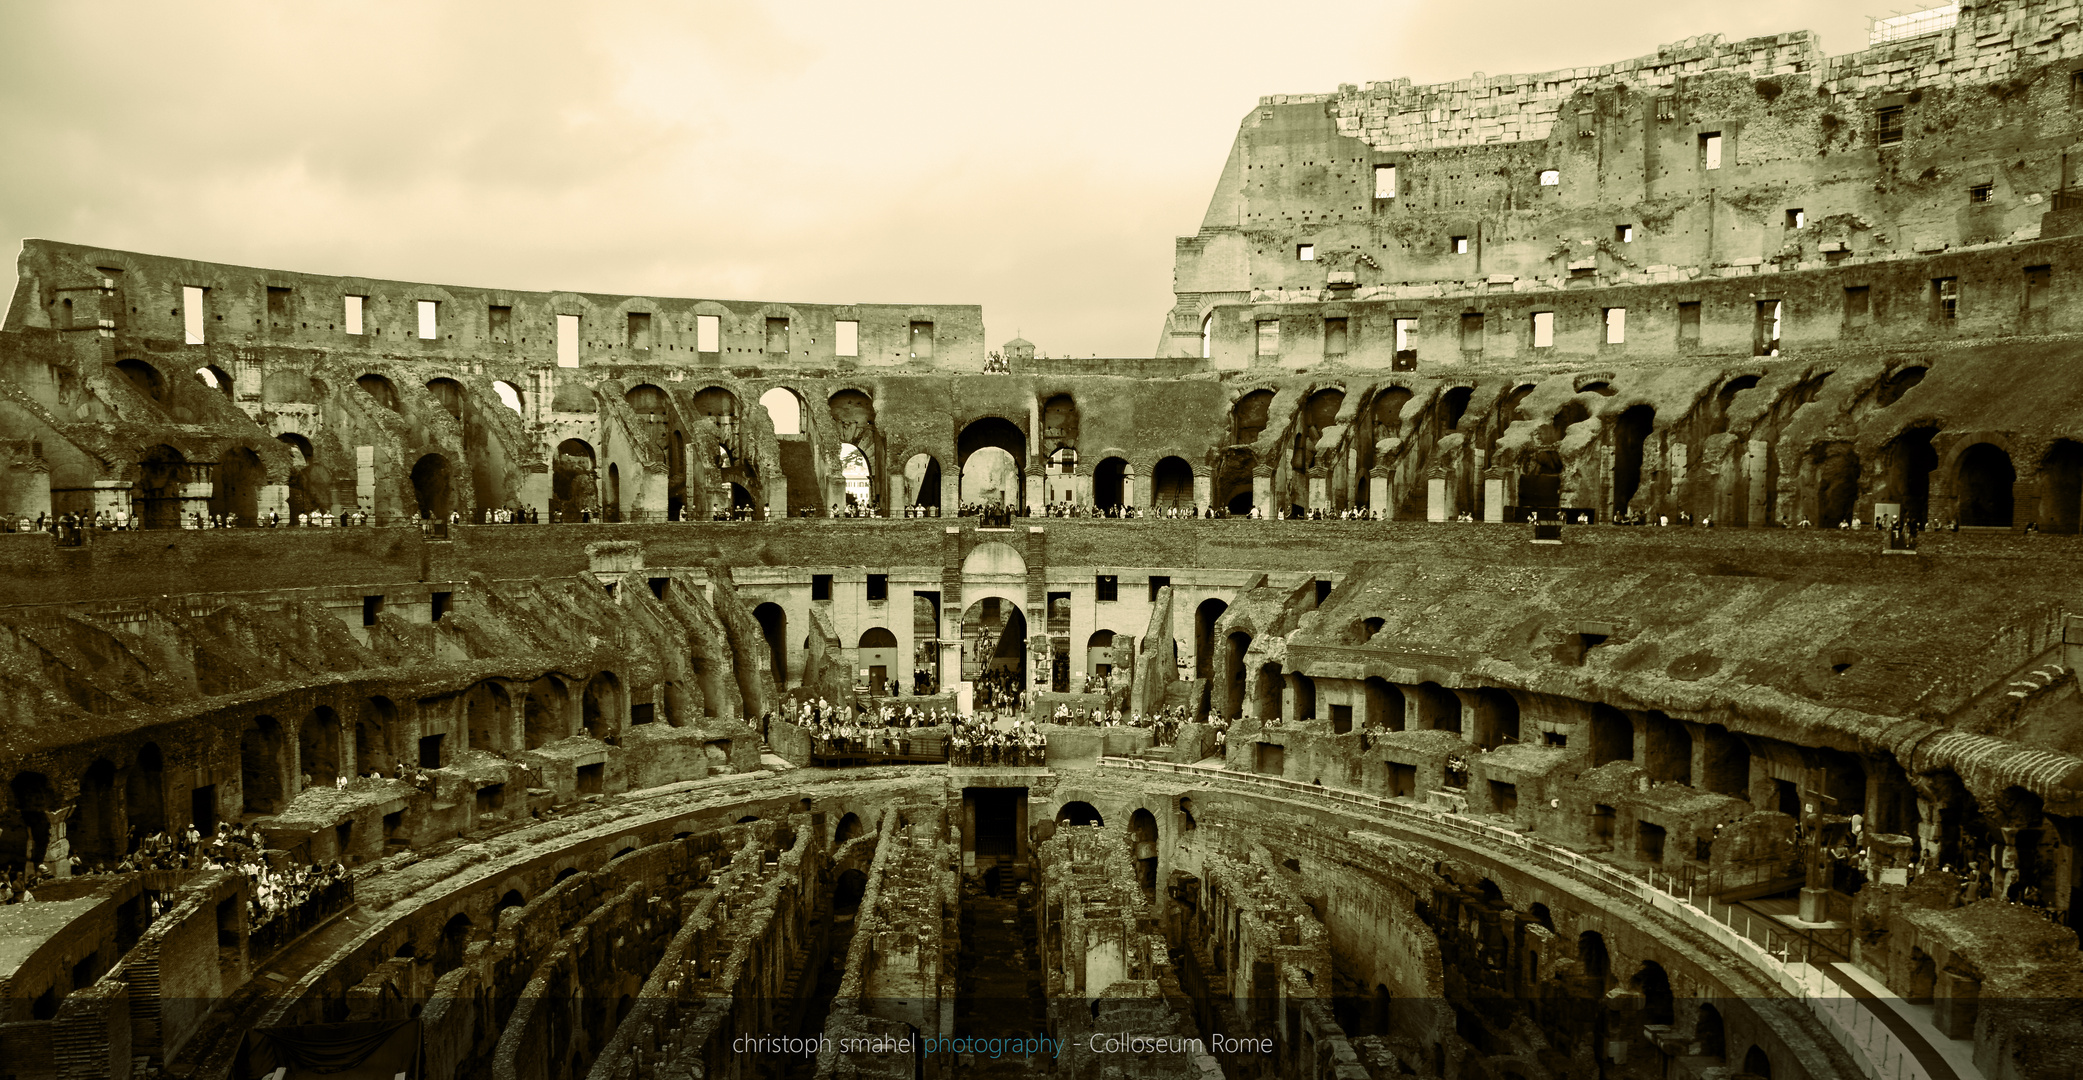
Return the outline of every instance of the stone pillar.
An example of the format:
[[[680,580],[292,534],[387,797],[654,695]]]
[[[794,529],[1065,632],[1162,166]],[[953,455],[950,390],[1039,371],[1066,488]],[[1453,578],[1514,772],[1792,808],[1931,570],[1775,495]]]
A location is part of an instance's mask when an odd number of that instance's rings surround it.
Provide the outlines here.
[[[777,471],[763,483],[767,494],[766,512],[769,519],[780,519],[788,516],[788,482],[785,474]],[[683,504],[683,515],[696,510],[694,503],[690,500]]]
[[[1094,505],[1093,490],[1093,479],[1089,469],[1082,469],[1074,475],[1074,501],[1078,506],[1086,507]]]
[[[1747,504],[1747,522],[1750,527],[1763,527],[1773,522],[1773,504],[1770,472],[1771,444],[1764,440],[1751,440],[1742,461],[1742,468],[1748,483]]]
[[[182,517],[184,525],[191,525],[195,514],[207,515],[211,512],[209,504],[215,490],[214,471],[212,466],[202,463],[190,463],[182,467],[182,481],[180,499]]]
[[[1444,522],[1452,518],[1455,512],[1449,480],[1444,474],[1437,472],[1427,478],[1427,520],[1433,522]]]
[[[1212,506],[1212,477],[1205,472],[1197,472],[1194,477],[1194,498],[1197,506]]]
[[[1503,522],[1506,503],[1505,489],[1506,483],[1505,476],[1496,470],[1491,470],[1483,477],[1483,493],[1482,520],[1491,523]]]
[[[1284,722],[1293,723],[1298,721],[1299,673],[1287,672],[1283,676],[1283,685],[1281,689],[1280,716]]]
[[[356,446],[357,469],[356,480],[356,505],[360,510],[375,514],[377,510],[377,492],[375,447],[371,445]]]
[[[117,510],[131,511],[132,486],[129,481],[115,480],[92,481],[91,504],[87,513],[104,512],[113,515]],[[46,486],[45,494],[46,500],[42,506],[31,505],[20,510],[32,519],[40,512],[49,512],[48,491]],[[264,513],[268,509],[266,491],[272,489],[264,489],[262,500]]]
[[[1308,477],[1308,508],[1328,513],[1331,509],[1329,481],[1323,470],[1320,468],[1311,470]]]
[[[271,512],[279,514],[285,519],[291,517],[288,498],[288,484],[266,484],[261,487],[257,503],[257,512],[264,520]]]
[[[1040,468],[1030,468],[1023,471],[1025,499],[1025,503],[1030,513],[1038,516],[1043,512],[1047,500],[1046,477]]]
[[[1388,476],[1385,469],[1378,467],[1371,471],[1367,481],[1369,485],[1369,504],[1376,512],[1378,516],[1384,519],[1394,519],[1394,507],[1390,505]]]
[[[2028,479],[2018,479],[2013,482],[2013,517],[2011,526],[2014,531],[2023,531],[2026,525],[2035,521],[2040,503],[2039,485],[2037,481]]]
[[[942,472],[941,489],[941,509],[943,517],[951,517],[958,514],[961,501],[960,494],[961,470],[957,468],[944,468]]]
[[[1275,516],[1276,511],[1273,505],[1272,486],[1272,469],[1261,464],[1253,469],[1253,505],[1258,511],[1261,517],[1270,518]]]

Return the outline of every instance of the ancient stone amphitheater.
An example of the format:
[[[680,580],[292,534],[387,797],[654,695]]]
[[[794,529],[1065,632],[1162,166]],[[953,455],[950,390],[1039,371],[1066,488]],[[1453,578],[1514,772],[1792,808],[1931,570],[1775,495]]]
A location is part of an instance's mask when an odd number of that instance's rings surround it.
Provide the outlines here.
[[[802,304],[528,292],[296,274],[29,239],[0,345],[0,773],[9,779],[0,831],[0,1077],[385,1076],[506,1079],[922,1076],[2029,1080],[2073,1076],[2083,1053],[2077,902],[2083,786],[2083,313],[2083,189],[2071,191],[2083,109],[2083,43],[2076,0],[1999,1],[1878,23],[1870,49],[1829,57],[1808,34],[1684,41],[1622,64],[1266,98],[1244,117],[1199,233],[1177,240],[1176,297],[1151,358],[1050,359],[1022,340],[990,351],[977,307]],[[1018,749],[1002,703],[1015,687],[1043,745]]]

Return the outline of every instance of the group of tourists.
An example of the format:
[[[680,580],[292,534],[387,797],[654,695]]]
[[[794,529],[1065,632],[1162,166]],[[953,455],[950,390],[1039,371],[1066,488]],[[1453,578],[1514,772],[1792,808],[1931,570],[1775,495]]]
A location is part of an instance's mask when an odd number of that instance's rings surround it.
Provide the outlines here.
[[[980,673],[973,683],[974,688],[973,701],[978,709],[994,709],[1017,710],[1024,696],[1025,689],[1017,673],[1002,669],[991,669]]]
[[[958,766],[992,766],[1041,767],[1046,763],[1046,740],[1032,720],[1015,719],[1010,712],[1001,715],[998,710],[988,710],[958,719],[949,741],[949,763]]]
[[[1170,746],[1175,744],[1180,728],[1193,721],[1192,712],[1183,706],[1173,706],[1151,714],[1124,711],[1118,708],[1072,708],[1067,702],[1058,705],[1051,718],[1054,723],[1067,726],[1086,726],[1148,730],[1151,735],[1151,746]]]

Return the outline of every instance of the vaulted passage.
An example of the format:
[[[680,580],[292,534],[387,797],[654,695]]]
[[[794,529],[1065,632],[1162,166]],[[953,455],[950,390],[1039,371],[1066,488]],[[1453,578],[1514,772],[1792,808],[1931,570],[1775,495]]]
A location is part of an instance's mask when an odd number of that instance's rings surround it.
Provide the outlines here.
[[[1962,526],[2008,527],[2013,524],[2013,485],[2016,480],[2016,473],[2008,453],[1988,443],[1975,443],[1959,456],[1956,488],[1959,500],[1959,521]]]

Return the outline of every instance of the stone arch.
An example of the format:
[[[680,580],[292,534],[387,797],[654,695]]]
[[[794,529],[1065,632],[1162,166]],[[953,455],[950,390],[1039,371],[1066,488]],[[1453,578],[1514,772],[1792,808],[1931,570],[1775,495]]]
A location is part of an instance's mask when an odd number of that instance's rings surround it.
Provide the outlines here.
[[[1101,459],[1093,469],[1091,489],[1093,505],[1101,509],[1111,509],[1133,504],[1133,468],[1122,456],[1110,455]]]
[[[1254,717],[1261,720],[1276,720],[1281,718],[1280,703],[1285,681],[1282,665],[1274,661],[1266,661],[1259,666],[1254,689]]]
[[[581,718],[583,729],[588,735],[613,745],[618,745],[622,726],[622,717],[626,715],[622,706],[622,693],[618,677],[612,671],[601,671],[590,679],[583,691]]]
[[[1178,509],[1183,510],[1195,507],[1194,470],[1186,460],[1176,455],[1169,455],[1158,460],[1152,471],[1152,507],[1159,510]]]
[[[1133,863],[1137,870],[1139,880],[1144,890],[1154,891],[1157,883],[1159,826],[1155,815],[1147,808],[1138,807],[1131,813],[1129,828],[1131,842],[1134,846],[1131,853]]]
[[[452,378],[444,377],[437,377],[426,382],[425,387],[445,411],[458,421],[463,420],[465,392],[461,384]]]
[[[446,521],[454,508],[449,461],[446,456],[438,453],[431,453],[421,457],[412,469],[411,478],[419,518],[425,520]]]
[[[370,372],[357,377],[356,384],[386,409],[394,413],[402,413],[402,403],[395,385],[389,378],[379,373]]]
[[[285,784],[284,735],[280,723],[270,716],[261,715],[246,723],[240,738],[243,813],[274,814],[286,807]]]
[[[6,845],[4,849],[9,865],[18,866],[25,855],[29,865],[41,863],[46,857],[51,834],[49,812],[59,808],[59,796],[47,777],[41,772],[25,771],[16,774],[9,785],[12,804],[8,820],[0,824],[5,830]]]
[[[287,480],[288,518],[293,521],[298,517],[330,503],[330,496],[324,470],[315,464],[313,447],[309,439],[300,433],[284,432],[275,437],[291,450],[291,465]]]
[[[1694,1030],[1694,1054],[1722,1061],[1726,1058],[1726,1041],[1724,1021],[1720,1011],[1711,1003],[1701,1003],[1698,1007]]]
[[[156,402],[163,400],[164,388],[162,376],[155,366],[138,358],[126,358],[117,362],[115,366],[141,394]]]
[[[2017,479],[2010,453],[1988,441],[1977,441],[1961,450],[1955,462],[1955,489],[1959,505],[1958,522],[1964,526],[1994,526],[2009,527],[2013,521],[2013,485]]]
[[[802,434],[802,400],[792,389],[782,386],[773,386],[761,395],[759,403],[769,416],[777,436]]]
[[[359,775],[390,772],[398,757],[391,741],[396,719],[396,708],[388,697],[377,695],[366,699],[361,705],[355,727],[355,772]]]
[[[132,765],[126,772],[124,805],[129,821],[137,836],[142,837],[165,831],[167,827],[165,798],[164,757],[156,743],[147,742],[140,748]]]
[[[1455,431],[1469,408],[1474,390],[1473,385],[1465,384],[1443,388],[1436,407],[1441,434]]]
[[[552,472],[551,508],[553,521],[578,521],[582,513],[597,512],[599,504],[596,454],[592,446],[584,440],[574,438],[565,440],[557,446]]]
[[[1236,398],[1231,408],[1231,445],[1251,445],[1257,443],[1270,422],[1270,410],[1275,398],[1275,391],[1266,387],[1247,391]]]
[[[233,397],[234,393],[231,379],[219,366],[207,364],[196,369],[195,373],[199,382],[213,390],[223,394],[228,399]]]
[[[1438,683],[1427,681],[1407,690],[1406,720],[1413,720],[1415,730],[1439,730],[1457,732],[1461,731],[1461,706],[1458,697]],[[1409,715],[1411,705],[1415,707],[1415,717]]]
[[[833,843],[835,848],[864,834],[865,826],[859,815],[853,812],[847,812],[840,819],[835,829]]]
[[[1253,640],[1249,632],[1239,629],[1232,629],[1227,636],[1224,655],[1224,671],[1227,690],[1224,700],[1223,709],[1226,719],[1241,719],[1246,690],[1246,672],[1245,659]]]
[[[235,447],[226,451],[219,461],[209,507],[211,515],[233,515],[239,524],[252,525],[258,522],[260,493],[267,480],[266,470],[257,453],[249,447]]]
[[[1196,678],[1207,680],[1214,677],[1216,662],[1214,654],[1217,641],[1217,624],[1228,608],[1227,602],[1219,598],[1208,597],[1195,607],[1195,626],[1194,649]]]
[[[494,680],[476,683],[463,695],[468,748],[498,754],[504,753],[508,748],[508,731],[511,725],[511,700],[506,688]]]
[[[937,507],[941,506],[942,469],[936,456],[925,452],[917,452],[907,459],[905,470],[906,505]]]
[[[569,695],[563,680],[547,674],[531,683],[524,697],[523,711],[524,749],[533,750],[569,736]]]
[[[1027,620],[1019,597],[1010,592],[993,589],[965,589],[963,599],[969,603],[962,616],[962,640],[965,658],[965,673],[972,664],[978,671],[995,666],[1011,672],[1018,687],[1026,689],[1029,677],[1027,637],[1029,633]],[[997,601],[1000,620],[995,635],[984,619],[989,601]]]
[[[1380,676],[1370,676],[1362,683],[1370,718],[1378,719],[1387,731],[1401,731],[1406,729],[1406,700],[1401,690]]]
[[[1481,687],[1474,692],[1477,745],[1483,749],[1492,749],[1502,745],[1518,742],[1520,737],[1521,710],[1516,696],[1507,689],[1496,687]]]
[[[87,861],[90,867],[102,863],[114,863],[123,853],[124,815],[116,784],[117,773],[114,764],[105,757],[95,759],[81,775],[74,813],[69,820],[67,834],[73,854]]]
[[[503,380],[494,380],[492,387],[502,406],[525,418],[526,397],[523,390],[513,383]]]
[[[1939,428],[1934,424],[1920,424],[1904,430],[1884,446],[1881,452],[1884,501],[1898,504],[1903,521],[1910,523],[1926,522],[1929,517],[1929,493],[1931,476],[1938,467],[1938,456],[1932,442]]]
[[[1613,471],[1614,495],[1612,507],[1615,514],[1625,513],[1642,485],[1645,447],[1654,427],[1655,410],[1647,404],[1635,404],[1621,413],[1614,427],[1614,458]],[[1655,493],[1649,492],[1650,502]]]
[[[1860,470],[1860,460],[1852,445],[1846,442],[1826,442],[1816,444],[1809,453],[1814,472],[1817,526],[1832,527],[1847,521],[1856,513]]]
[[[140,463],[135,500],[146,528],[178,528],[182,525],[184,487],[188,469],[185,457],[179,450],[161,443],[147,451]]]
[[[1026,575],[1027,565],[1021,553],[1010,544],[998,540],[976,545],[963,560],[962,569],[963,576],[1004,575]]]
[[[307,786],[320,787],[333,785],[340,775],[340,724],[336,713],[331,707],[321,705],[310,711],[299,726],[299,768]]]
[[[2037,520],[2042,531],[2065,534],[2077,533],[2083,521],[2083,442],[2069,439],[2057,439],[2040,462],[2041,500]]]
[[[769,601],[758,605],[752,612],[767,646],[769,665],[777,690],[784,690],[787,686],[787,617],[785,609],[777,603]]]
[[[1601,933],[1597,931],[1584,931],[1578,937],[1578,958],[1583,973],[1601,995],[1610,985],[1610,957],[1607,945]]]
[[[1059,809],[1054,818],[1058,825],[1081,826],[1104,825],[1103,817],[1091,803],[1081,800],[1064,803]]]
[[[1743,1066],[1744,1073],[1762,1080],[1772,1080],[1772,1063],[1769,1055],[1761,1046],[1753,1044],[1746,1053]]]
[[[1675,1000],[1670,978],[1661,964],[1653,960],[1644,961],[1630,981],[1631,988],[1641,994],[1643,999],[1642,1016],[1644,1024],[1668,1026],[1675,1024]]]
[[[1596,768],[1614,761],[1634,761],[1634,736],[1632,723],[1618,710],[1604,703],[1594,703],[1591,709],[1590,724],[1592,767]]]

